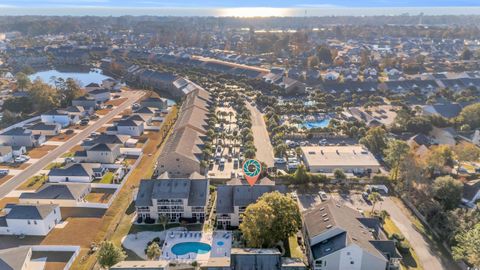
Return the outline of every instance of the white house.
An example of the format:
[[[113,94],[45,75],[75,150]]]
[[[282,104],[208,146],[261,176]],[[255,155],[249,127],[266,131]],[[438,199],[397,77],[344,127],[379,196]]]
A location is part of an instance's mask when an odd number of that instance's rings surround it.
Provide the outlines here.
[[[49,182],[70,182],[89,183],[96,179],[103,177],[107,170],[106,168],[102,167],[102,165],[98,163],[71,163],[62,168],[55,168],[51,170],[48,175]]]
[[[60,126],[64,128],[77,123],[80,121],[80,117],[78,115],[74,114],[70,114],[64,111],[58,110],[52,110],[50,111],[45,113],[41,115],[41,121],[44,123],[48,124],[52,124],[56,123],[62,125]]]
[[[101,89],[100,85],[97,83],[91,83],[87,85],[86,84],[85,89],[87,93],[98,89]]]
[[[62,126],[58,123],[47,123],[39,122],[37,123],[27,127],[30,131],[31,130],[34,135],[54,136],[58,135],[60,133]]]
[[[142,135],[144,131],[144,124],[143,122],[127,118],[128,119],[121,120],[117,122],[116,123],[117,134],[124,135],[136,136],[137,137]]]
[[[18,146],[31,147],[36,147],[42,145],[45,141],[45,135],[34,135],[31,130],[26,129],[21,127],[15,127],[17,128],[10,129],[0,134],[0,145],[5,145],[14,147]]]
[[[394,241],[385,239],[383,234],[381,233],[379,220],[375,218],[367,218],[363,216],[357,211],[351,208],[339,204],[332,200],[327,200],[307,210],[302,213],[302,219],[304,224],[303,228],[307,257],[312,270],[336,270],[340,269],[359,270],[385,270],[397,266],[401,258],[396,249]]]
[[[90,91],[89,94],[90,97],[94,98],[97,103],[103,103],[110,100],[111,98],[111,94],[109,90],[107,89],[95,89],[97,90]]]
[[[13,150],[11,146],[0,146],[0,163],[3,163],[11,161],[13,157]]]
[[[61,220],[61,214],[59,205],[54,204],[42,205],[28,205],[19,204],[15,205],[10,205],[5,208],[6,215],[0,218],[0,234],[7,235],[21,235],[44,236],[48,234]]]

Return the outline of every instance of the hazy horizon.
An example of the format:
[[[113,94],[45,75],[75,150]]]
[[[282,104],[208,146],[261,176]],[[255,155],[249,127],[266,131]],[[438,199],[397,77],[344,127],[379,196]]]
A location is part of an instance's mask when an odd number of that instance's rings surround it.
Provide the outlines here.
[[[458,1],[442,0],[391,0],[370,0],[366,1],[344,0],[299,0],[295,1],[287,0],[280,0],[273,2],[249,0],[240,1],[230,0],[204,0],[200,2],[192,0],[181,1],[161,0],[141,0],[132,2],[128,0],[78,0],[74,2],[66,0],[46,0],[42,1],[26,0],[0,0],[0,15],[64,15],[81,16],[85,15],[104,16],[141,15],[172,16],[208,16],[223,17],[237,16],[241,17],[268,16],[345,16],[398,15],[408,13],[412,15],[423,13],[427,15],[480,15],[480,0],[462,0]]]

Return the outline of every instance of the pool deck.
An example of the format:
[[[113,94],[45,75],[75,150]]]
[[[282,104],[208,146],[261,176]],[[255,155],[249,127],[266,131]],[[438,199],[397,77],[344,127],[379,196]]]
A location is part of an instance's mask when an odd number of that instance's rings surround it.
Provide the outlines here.
[[[210,257],[217,258],[230,257],[230,254],[232,242],[232,232],[228,231],[216,231],[212,233],[207,233],[196,231],[181,232],[175,231],[167,234],[162,250],[161,259],[165,260],[181,262],[191,262],[196,261],[200,263],[204,263],[208,262]],[[211,245],[211,250],[208,252],[203,254],[199,254],[192,252],[182,255],[175,255],[170,249],[177,244],[185,242],[199,242]]]

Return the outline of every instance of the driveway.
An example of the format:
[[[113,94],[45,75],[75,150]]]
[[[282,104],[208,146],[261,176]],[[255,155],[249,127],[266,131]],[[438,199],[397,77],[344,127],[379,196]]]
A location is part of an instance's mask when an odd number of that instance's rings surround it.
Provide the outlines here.
[[[252,106],[247,102],[246,103],[247,107],[251,113],[252,126],[252,130],[254,139],[254,144],[257,149],[256,156],[258,160],[266,163],[268,167],[274,166],[274,155],[273,148],[270,141],[269,135],[267,131],[266,125],[263,119],[263,115],[257,108]]]
[[[409,217],[405,214],[406,209],[402,210],[404,206],[400,206],[393,198],[384,196],[382,201],[376,204],[375,209],[378,210],[385,210],[389,213],[391,218],[414,249],[418,256],[421,264],[424,269],[447,270],[457,269],[457,267],[450,264],[450,262],[443,258],[441,253],[435,249],[428,239],[426,239],[410,221]],[[366,203],[359,194],[344,195],[332,194],[335,200],[343,204],[358,210],[372,210],[372,206]]]
[[[122,94],[129,99],[128,100],[107,114],[103,116],[97,121],[87,127],[67,141],[46,154],[36,162],[32,164],[0,186],[0,198],[4,197],[9,193],[34,175],[63,154],[69,151],[73,147],[89,136],[93,132],[100,128],[104,124],[123,111],[128,108],[145,94],[139,91],[129,91]]]

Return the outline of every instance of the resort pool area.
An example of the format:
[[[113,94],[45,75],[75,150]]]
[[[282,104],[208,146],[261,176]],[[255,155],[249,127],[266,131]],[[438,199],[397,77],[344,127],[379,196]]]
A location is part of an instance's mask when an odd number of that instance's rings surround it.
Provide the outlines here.
[[[199,242],[184,242],[176,244],[170,249],[172,253],[178,256],[184,255],[189,253],[204,254],[210,252],[211,248],[212,247],[208,244]]]
[[[299,126],[307,129],[318,128],[323,128],[328,126],[330,122],[331,118],[325,118],[325,119],[318,121],[306,121],[302,124]]]

